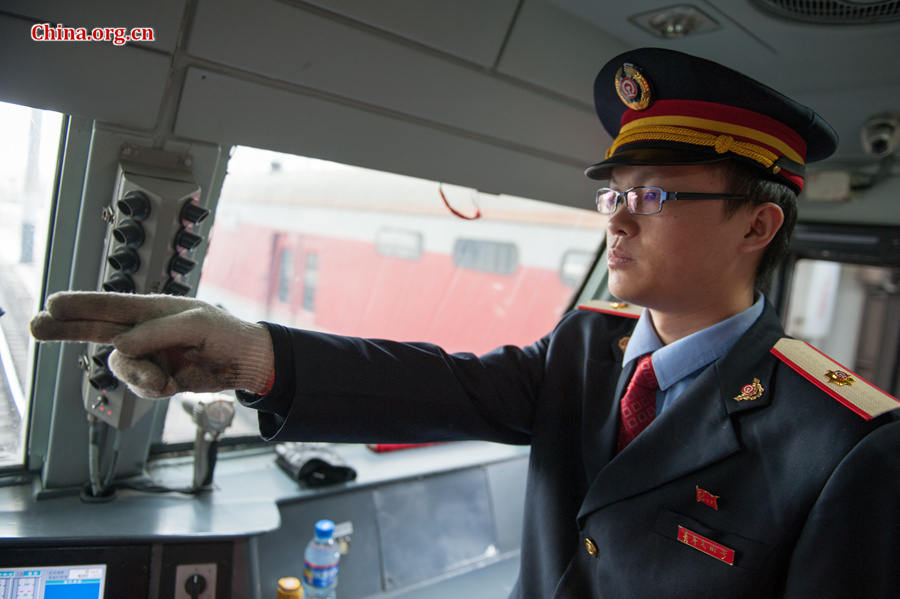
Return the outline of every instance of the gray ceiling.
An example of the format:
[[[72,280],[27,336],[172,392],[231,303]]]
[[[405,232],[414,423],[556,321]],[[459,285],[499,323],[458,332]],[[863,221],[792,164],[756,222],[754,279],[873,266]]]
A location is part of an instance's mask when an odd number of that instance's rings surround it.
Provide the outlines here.
[[[392,0],[311,0],[316,5],[459,58],[590,106],[592,78],[606,59],[631,47],[656,46],[680,50],[715,60],[743,72],[815,108],[837,129],[843,140],[833,162],[866,162],[859,140],[859,130],[870,115],[887,112],[900,113],[900,22],[858,26],[809,24],[784,20],[756,8],[750,0],[688,1],[719,23],[718,30],[670,41],[652,35],[631,22],[630,17],[675,4],[672,0],[634,0],[627,2],[602,0],[459,0],[455,2]]]

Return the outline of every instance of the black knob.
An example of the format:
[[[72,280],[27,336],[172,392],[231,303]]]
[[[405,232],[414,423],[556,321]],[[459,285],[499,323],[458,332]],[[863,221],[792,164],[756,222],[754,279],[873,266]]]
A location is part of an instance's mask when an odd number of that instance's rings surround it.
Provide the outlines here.
[[[181,229],[176,233],[174,241],[176,248],[182,248],[187,250],[191,250],[197,247],[202,242],[203,238],[200,236],[185,230],[186,229]]]
[[[190,287],[173,280],[174,279],[169,279],[166,283],[163,289],[163,293],[166,294],[181,296],[186,295],[190,291]]]
[[[114,375],[108,370],[104,368],[96,371],[89,379],[90,385],[96,389],[101,391],[114,390],[118,385],[118,381]]]
[[[128,248],[121,248],[107,258],[109,265],[125,274],[130,274],[136,272],[140,267],[140,258],[138,254],[135,250]]]
[[[136,221],[140,221],[145,219],[150,215],[151,203],[148,196],[143,192],[134,190],[127,193],[122,199],[118,200],[117,205],[120,212]]]
[[[192,574],[186,579],[184,587],[186,592],[193,598],[199,597],[200,594],[206,589],[207,583],[205,577],[199,574]]]
[[[170,261],[168,270],[170,274],[173,273],[184,275],[191,271],[196,266],[195,262],[176,254]]]
[[[132,279],[128,275],[120,274],[115,274],[108,280],[102,284],[102,289],[105,291],[112,292],[131,293],[135,291],[135,285]]]
[[[193,224],[197,224],[204,220],[209,215],[210,211],[196,204],[192,201],[188,201],[183,207],[180,213],[180,217],[182,221],[186,221]]]
[[[138,247],[142,245],[144,241],[144,231],[141,225],[135,221],[131,220],[124,220],[120,225],[113,230],[113,236],[119,243],[128,247]]]
[[[109,356],[113,350],[113,346],[103,346],[96,352],[95,352],[91,359],[96,366],[104,369],[108,367],[108,360]]]

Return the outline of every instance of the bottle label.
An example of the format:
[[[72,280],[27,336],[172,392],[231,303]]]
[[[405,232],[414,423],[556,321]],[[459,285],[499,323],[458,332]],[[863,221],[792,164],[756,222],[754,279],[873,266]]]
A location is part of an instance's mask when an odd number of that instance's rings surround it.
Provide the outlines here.
[[[314,565],[304,560],[304,580],[307,585],[318,588],[326,588],[335,585],[338,572],[339,562],[324,566],[320,565]]]

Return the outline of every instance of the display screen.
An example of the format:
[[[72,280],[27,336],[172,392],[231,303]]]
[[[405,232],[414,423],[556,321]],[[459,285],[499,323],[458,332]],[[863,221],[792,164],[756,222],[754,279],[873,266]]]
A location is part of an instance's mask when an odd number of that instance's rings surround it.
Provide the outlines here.
[[[102,599],[104,595],[106,564],[90,564],[92,565],[46,566],[15,568],[0,568],[0,599]]]

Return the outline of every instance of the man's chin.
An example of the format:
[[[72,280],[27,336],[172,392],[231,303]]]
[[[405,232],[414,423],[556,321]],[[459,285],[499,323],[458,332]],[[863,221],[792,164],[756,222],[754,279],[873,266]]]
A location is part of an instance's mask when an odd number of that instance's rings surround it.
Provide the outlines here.
[[[629,285],[627,281],[620,280],[619,276],[611,274],[608,282],[608,286],[610,294],[617,299],[622,302],[643,306],[644,304],[640,301],[643,296],[635,285]]]

